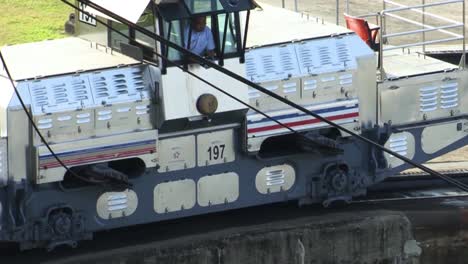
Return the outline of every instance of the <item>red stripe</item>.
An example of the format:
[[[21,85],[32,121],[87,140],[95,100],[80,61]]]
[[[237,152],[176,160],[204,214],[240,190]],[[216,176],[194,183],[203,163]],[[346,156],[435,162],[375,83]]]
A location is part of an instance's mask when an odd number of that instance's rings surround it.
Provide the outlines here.
[[[285,123],[285,125],[291,128],[293,127],[305,125],[309,125],[318,123],[323,122],[318,119],[310,119],[308,120],[298,121],[287,123]],[[276,124],[274,125],[273,125],[262,127],[247,129],[248,133],[255,133],[262,132],[270,130],[274,130],[284,128],[283,126]],[[355,112],[357,113],[352,113],[335,116],[330,117],[326,118],[327,120],[332,121],[340,119],[351,118],[360,116],[359,115],[359,113]]]
[[[82,158],[63,160],[63,163],[67,165],[74,165],[96,161],[109,159],[125,157],[139,155],[143,154],[147,154],[155,151],[157,149],[154,147],[150,147],[152,148],[148,148],[137,150],[107,154],[104,154],[93,156]],[[40,168],[43,169],[47,167],[48,168],[60,167],[62,165],[56,161],[44,164],[40,164]]]

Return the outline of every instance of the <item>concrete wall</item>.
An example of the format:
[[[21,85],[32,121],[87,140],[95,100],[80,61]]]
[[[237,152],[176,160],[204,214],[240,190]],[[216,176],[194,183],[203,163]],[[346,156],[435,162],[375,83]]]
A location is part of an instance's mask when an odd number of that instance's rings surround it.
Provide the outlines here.
[[[403,263],[414,264],[418,263],[420,249],[416,244],[411,235],[411,224],[403,214],[396,212],[378,211],[376,212],[362,212],[327,214],[326,216],[317,216],[301,218],[291,221],[277,222],[270,224],[237,228],[195,236],[186,237],[140,245],[66,259],[62,259],[59,263],[72,263],[89,264],[94,263],[130,264],[143,263],[186,264],[190,263],[217,264],[231,264],[316,263]]]

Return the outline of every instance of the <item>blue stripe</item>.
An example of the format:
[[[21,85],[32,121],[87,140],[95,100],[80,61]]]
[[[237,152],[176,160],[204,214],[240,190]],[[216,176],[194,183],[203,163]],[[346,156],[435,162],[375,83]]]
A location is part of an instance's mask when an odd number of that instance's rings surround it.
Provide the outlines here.
[[[323,114],[325,113],[338,111],[345,110],[349,110],[354,108],[358,108],[358,104],[353,105],[355,106],[342,106],[324,109],[320,109],[312,112],[316,114]],[[275,120],[285,119],[290,118],[299,117],[307,115],[307,114],[301,112],[297,112],[297,113],[290,114],[279,116],[274,116]],[[262,118],[261,120],[255,121],[248,121],[248,124],[255,124],[264,122],[268,121],[272,121],[270,119],[266,118]]]
[[[145,145],[153,144],[157,141],[155,140],[149,140],[145,141],[142,141],[138,142],[128,143],[116,145],[107,146],[96,148],[88,149],[73,151],[58,153],[56,154],[64,157],[68,156],[72,156],[76,154],[85,154],[112,149],[116,149],[130,146],[134,146]],[[53,157],[53,155],[52,154],[48,154],[46,155],[40,156],[39,159],[42,160]]]

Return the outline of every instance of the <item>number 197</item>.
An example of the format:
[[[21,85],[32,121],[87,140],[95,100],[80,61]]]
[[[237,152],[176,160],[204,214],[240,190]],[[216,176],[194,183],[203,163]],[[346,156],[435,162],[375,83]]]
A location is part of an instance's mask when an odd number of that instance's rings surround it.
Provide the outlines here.
[[[217,160],[222,159],[224,158],[224,154],[225,144],[219,144],[221,145],[210,146],[207,151],[209,156],[209,160]]]

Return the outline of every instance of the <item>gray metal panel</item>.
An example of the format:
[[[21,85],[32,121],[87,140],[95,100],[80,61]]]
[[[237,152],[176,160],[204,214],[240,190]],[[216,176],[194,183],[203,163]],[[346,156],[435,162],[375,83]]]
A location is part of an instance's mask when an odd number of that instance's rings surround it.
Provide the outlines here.
[[[467,136],[467,125],[466,120],[461,120],[463,121],[458,121],[449,123],[434,125],[426,127],[423,131],[421,137],[421,146],[423,151],[428,154],[432,154],[446,147]]]
[[[2,65],[0,63],[0,137],[6,137],[8,133],[7,128],[7,109],[14,94],[14,89],[11,83],[3,69]]]
[[[463,85],[463,80],[466,70],[457,72],[441,73],[436,73],[412,77],[399,80],[385,82],[379,86],[381,105],[381,118],[382,122],[386,122],[391,121],[392,124],[396,125],[454,116],[461,114],[465,107],[464,102],[466,98],[467,91]]]
[[[209,176],[202,177],[198,182],[197,186],[197,190],[198,204],[203,207],[215,205],[231,203],[235,201],[239,198],[239,177],[237,173],[230,172],[226,173]]]
[[[31,140],[30,130],[31,132],[30,124],[24,111],[21,107],[9,108],[7,114],[8,119],[7,121],[8,127],[8,154],[9,160],[8,158],[9,177],[12,181],[19,182],[27,177],[34,177],[31,171],[33,164],[31,161],[34,160],[30,149],[31,143],[30,138]]]
[[[196,167],[195,136],[191,135],[190,136],[186,136],[167,139],[160,140],[159,143],[160,154],[159,158],[158,163],[160,167],[158,170],[160,172],[165,172],[177,170],[181,170]]]
[[[153,197],[154,199],[154,211],[161,214],[183,210],[188,210],[194,207],[196,202],[196,185],[194,180],[188,179],[175,181],[162,183],[157,185],[154,189]]]

